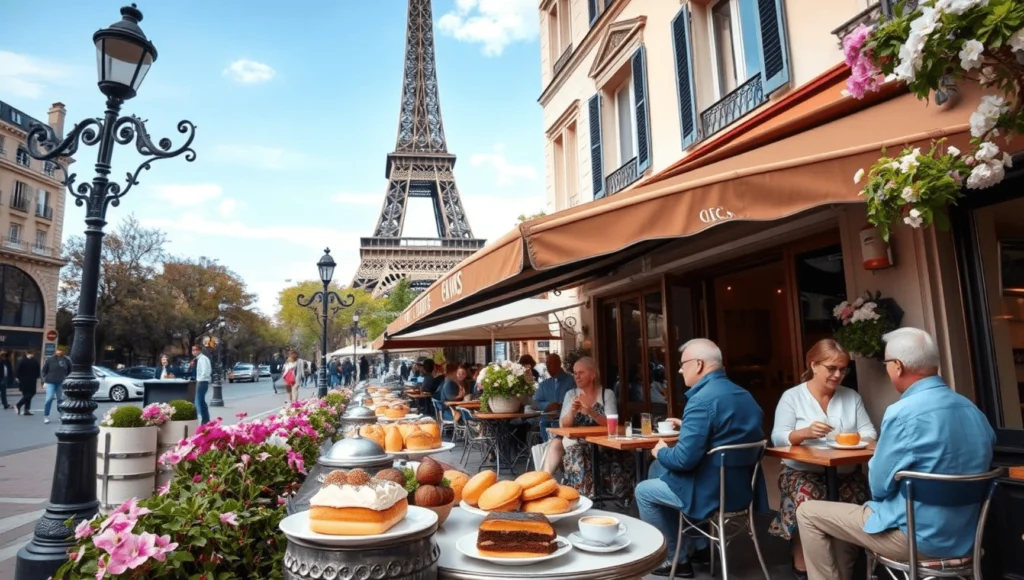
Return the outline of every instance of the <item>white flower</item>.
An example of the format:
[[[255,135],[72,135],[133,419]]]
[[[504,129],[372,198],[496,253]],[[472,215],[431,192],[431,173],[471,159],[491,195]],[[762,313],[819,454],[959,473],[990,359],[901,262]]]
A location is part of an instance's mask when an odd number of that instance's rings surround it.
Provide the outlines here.
[[[853,307],[855,308],[859,308],[863,305],[865,301],[863,297],[858,297],[853,303]]]
[[[921,152],[919,148],[915,148],[910,152],[899,159],[899,167],[902,172],[910,172],[917,168],[919,164],[917,160]]]
[[[865,175],[865,171],[862,167],[855,173],[854,178],[854,182],[855,184],[859,184],[861,182]]]
[[[993,161],[1000,152],[999,148],[992,142],[987,141],[980,144],[974,156],[975,156],[976,160],[983,162]]]
[[[920,211],[915,208],[910,211],[908,216],[904,217],[904,223],[914,228],[920,228],[923,222],[923,218]]]
[[[1007,153],[1003,153],[1002,161],[1003,165],[1007,168],[1012,168],[1013,166],[1012,156],[1011,156]]]
[[[903,199],[909,203],[913,203],[917,201],[919,197],[915,192],[913,188],[908,186],[903,189],[901,196]]]
[[[1007,43],[1013,51],[1024,51],[1024,28],[1023,28],[1015,33],[1009,38]]]
[[[274,447],[278,447],[287,450],[291,449],[287,442],[287,438],[275,433],[267,438],[265,441],[266,444]]]
[[[971,173],[967,180],[967,187],[971,189],[982,189],[993,186],[1001,181],[1005,176],[1005,171],[1001,161],[990,161],[985,163],[980,163],[973,168]]]
[[[839,318],[842,313],[849,305],[847,301],[844,301],[839,304],[833,309],[833,318]]]
[[[947,149],[947,153],[950,155],[954,156],[958,156],[962,153],[959,149],[954,146],[949,146]]]
[[[983,6],[987,5],[989,0],[937,0],[935,4],[935,9],[937,10],[959,15],[974,7],[979,5]]]
[[[987,95],[982,97],[981,102],[976,111],[971,114],[969,121],[972,136],[976,138],[981,138],[994,128],[999,116],[1008,111],[1009,107],[1005,103],[1004,99],[997,95]]]
[[[958,55],[961,60],[961,66],[966,72],[974,69],[980,67],[983,52],[985,47],[981,42],[973,39],[964,42],[963,46]]]

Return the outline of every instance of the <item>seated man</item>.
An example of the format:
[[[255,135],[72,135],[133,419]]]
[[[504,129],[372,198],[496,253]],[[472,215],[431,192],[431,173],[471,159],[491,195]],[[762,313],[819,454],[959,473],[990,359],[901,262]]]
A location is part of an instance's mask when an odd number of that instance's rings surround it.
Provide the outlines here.
[[[894,477],[900,471],[958,475],[982,473],[990,469],[995,434],[986,418],[973,402],[951,390],[938,374],[939,354],[933,338],[923,330],[905,327],[886,334],[885,365],[892,384],[902,397],[885,411],[875,454],[869,463],[869,481],[872,500],[862,506],[826,501],[806,501],[797,509],[797,518],[810,580],[850,579],[858,547],[864,547],[890,559],[906,561],[908,554],[906,502]],[[922,506],[915,510],[916,541],[919,554],[928,559],[958,557],[971,554],[980,506],[947,508]]]
[[[708,451],[718,446],[756,442],[763,439],[763,412],[749,392],[731,382],[722,367],[722,354],[717,345],[706,339],[693,339],[682,346],[680,372],[689,387],[681,422],[678,443],[671,448],[661,440],[651,452],[657,460],[651,469],[651,479],[640,483],[636,490],[636,499],[641,519],[657,527],[667,539],[668,558],[653,574],[668,577],[675,553],[680,510],[694,521],[706,518],[719,509],[719,466],[706,455]],[[742,509],[751,502],[750,472],[748,468],[728,468],[727,473],[727,510]],[[694,578],[691,557],[694,548],[707,546],[707,541],[694,541],[685,536],[676,573],[677,577]],[[758,504],[767,506],[766,489],[762,480],[759,485]]]
[[[569,373],[563,371],[561,358],[556,352],[548,355],[545,363],[549,373],[550,377],[540,382],[537,390],[533,397],[535,405],[540,412],[554,413],[550,418],[542,417],[539,423],[542,440],[546,442],[549,438],[546,428],[558,424],[562,401],[567,393],[577,387],[575,381]]]

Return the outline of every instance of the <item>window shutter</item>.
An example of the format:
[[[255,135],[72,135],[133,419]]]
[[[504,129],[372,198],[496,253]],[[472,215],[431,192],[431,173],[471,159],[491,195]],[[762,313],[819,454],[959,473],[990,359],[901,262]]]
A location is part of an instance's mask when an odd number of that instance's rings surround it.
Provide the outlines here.
[[[589,25],[592,27],[596,21],[599,15],[599,8],[598,4],[599,0],[587,0],[588,5]]]
[[[591,169],[594,200],[604,197],[605,190],[604,185],[602,141],[601,126],[601,96],[599,93],[591,97],[588,103],[590,138],[591,148]]]
[[[683,150],[696,141],[698,135],[697,126],[697,111],[690,38],[691,39],[688,8],[684,5],[671,23],[675,61],[677,93],[679,105],[682,146]]]
[[[762,87],[765,98],[789,82],[790,78],[788,47],[783,0],[757,0],[759,21],[759,38],[761,51],[763,82]]]
[[[637,173],[642,174],[651,164],[651,143],[649,113],[648,94],[646,78],[645,49],[641,45],[631,58],[631,63],[636,114],[637,153]]]

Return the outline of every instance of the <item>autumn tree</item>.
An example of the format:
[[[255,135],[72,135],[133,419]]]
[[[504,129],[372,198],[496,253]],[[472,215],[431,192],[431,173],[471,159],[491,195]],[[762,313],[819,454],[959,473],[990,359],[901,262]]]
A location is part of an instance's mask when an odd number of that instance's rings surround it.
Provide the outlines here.
[[[176,324],[181,333],[183,351],[204,336],[216,330],[220,315],[219,305],[223,300],[228,306],[224,317],[230,322],[235,322],[241,311],[252,306],[255,296],[247,291],[243,280],[236,274],[215,260],[205,257],[195,259],[179,258],[165,263],[162,271],[156,278],[156,282],[169,292],[177,320]]]

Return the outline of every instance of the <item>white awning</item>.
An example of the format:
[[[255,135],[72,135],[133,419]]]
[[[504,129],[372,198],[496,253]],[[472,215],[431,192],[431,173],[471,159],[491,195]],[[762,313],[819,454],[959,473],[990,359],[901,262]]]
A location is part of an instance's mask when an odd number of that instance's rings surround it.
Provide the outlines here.
[[[495,341],[518,340],[542,340],[557,339],[559,335],[559,322],[548,315],[579,306],[584,301],[575,297],[555,297],[551,298],[529,298],[460,319],[400,336],[383,337],[375,342],[374,346],[383,350],[390,350],[413,347],[460,345],[489,345]]]
[[[344,347],[329,354],[329,357],[352,357],[354,354],[357,358],[363,356],[372,356],[380,353],[380,351],[367,346],[361,346],[354,349],[350,346],[348,347]]]

